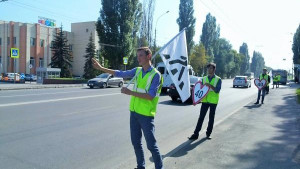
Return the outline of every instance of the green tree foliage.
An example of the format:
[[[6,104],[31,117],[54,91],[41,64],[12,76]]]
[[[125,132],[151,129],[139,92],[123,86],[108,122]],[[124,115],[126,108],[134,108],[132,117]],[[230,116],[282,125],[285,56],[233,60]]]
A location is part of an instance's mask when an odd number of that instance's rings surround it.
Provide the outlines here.
[[[242,62],[241,60],[241,65],[240,74],[243,75],[248,71],[249,71],[250,63],[249,64],[250,58],[248,51],[248,47],[247,43],[243,43],[241,47],[240,45],[239,53],[243,55],[244,55]]]
[[[294,64],[300,64],[300,24],[299,27],[297,29],[295,34],[294,35],[293,40],[293,44],[292,48],[293,52],[293,60]]]
[[[132,58],[136,41],[135,39],[137,36],[137,30],[139,29],[139,25],[135,25],[140,23],[141,10],[141,6],[138,0],[101,0],[102,7],[100,10],[100,16],[97,22],[97,30],[100,40],[100,44],[110,44],[110,46],[103,46],[103,50],[101,50],[102,55],[108,62],[109,66],[115,69],[119,69],[122,67],[123,59],[126,56]]]
[[[229,71],[233,65],[232,64],[231,62],[233,62],[233,57],[229,55],[230,52],[232,48],[232,45],[226,39],[222,38],[221,38],[216,42],[216,46],[214,52],[215,57],[214,62],[215,62],[217,66],[216,70],[216,74],[223,78],[227,75],[227,71]]]
[[[140,32],[139,46],[147,46],[152,45],[153,39],[153,19],[155,7],[155,1],[157,0],[143,0],[142,10],[141,17],[141,24],[139,34]]]
[[[206,51],[206,55],[210,56],[209,60],[208,60],[209,62],[214,61],[214,54],[215,54],[214,50],[216,47],[216,43],[218,40],[220,36],[220,30],[219,26],[217,26],[216,22],[216,18],[209,13],[208,15],[207,13],[206,19],[203,25],[202,32],[202,34],[200,38],[202,43],[203,43]]]
[[[251,68],[251,72],[254,72],[255,77],[257,77],[261,74],[263,69],[265,66],[265,62],[263,57],[261,53],[259,52],[254,51],[253,54],[252,60],[250,68]]]
[[[59,31],[58,32],[54,37],[54,39],[52,42],[51,50],[53,53],[53,57],[51,58],[51,62],[49,65],[53,68],[60,68],[61,70],[60,76],[63,77],[72,77],[71,69],[72,67],[72,58],[70,52],[70,47],[67,42],[69,42],[68,41],[63,31],[63,27],[61,26]]]
[[[192,50],[190,56],[190,64],[193,68],[196,73],[200,76],[200,75],[203,76],[205,72],[207,63],[207,56],[205,54],[205,49],[204,45],[200,43],[200,44],[195,45]]]
[[[194,44],[193,39],[193,38],[195,34],[195,24],[196,20],[193,15],[194,15],[194,13],[193,0],[180,0],[179,9],[179,17],[177,20],[177,22],[179,26],[179,31],[180,31],[185,28],[186,28],[186,32],[187,46],[188,53],[189,55]]]
[[[83,77],[86,79],[90,79],[95,77],[98,73],[99,72],[95,69],[93,67],[92,59],[95,58],[96,54],[95,45],[94,41],[92,37],[92,32],[89,39],[89,42],[86,49],[86,55],[84,55],[85,58],[84,73]]]

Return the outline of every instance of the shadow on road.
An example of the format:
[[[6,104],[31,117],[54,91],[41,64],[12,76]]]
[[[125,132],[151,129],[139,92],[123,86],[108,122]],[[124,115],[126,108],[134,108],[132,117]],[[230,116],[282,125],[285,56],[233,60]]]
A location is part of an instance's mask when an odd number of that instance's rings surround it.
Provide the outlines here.
[[[272,105],[272,109],[265,109],[261,108],[262,113],[271,113],[277,117],[281,118],[274,121],[272,126],[272,119],[270,119],[270,127],[275,128],[278,130],[277,134],[269,139],[260,142],[254,145],[256,147],[250,151],[235,155],[237,161],[253,164],[253,168],[278,168],[300,169],[300,105],[296,103],[296,98],[295,93],[285,92],[277,97],[268,98],[270,103],[272,102],[276,104]],[[276,105],[277,99],[284,100],[284,104]],[[258,108],[257,105],[244,106],[249,109]],[[235,164],[229,164],[224,168],[234,168]],[[270,166],[268,165],[273,164]]]

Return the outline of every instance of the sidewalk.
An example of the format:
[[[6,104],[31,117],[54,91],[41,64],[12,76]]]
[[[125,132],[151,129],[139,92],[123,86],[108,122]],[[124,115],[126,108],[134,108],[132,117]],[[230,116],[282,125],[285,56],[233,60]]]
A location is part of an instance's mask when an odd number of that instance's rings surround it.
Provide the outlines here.
[[[295,89],[300,87],[300,85],[293,84],[291,87],[287,86],[282,86],[278,89],[270,89],[270,94],[266,96],[264,105],[255,105],[251,103],[245,106],[227,119],[214,127],[211,140],[205,140],[205,134],[200,135],[199,140],[185,142],[183,148],[176,148],[168,153],[164,160],[165,169],[300,169],[300,104],[297,103],[296,98]],[[207,124],[203,124],[203,129],[206,129]]]
[[[35,89],[52,88],[59,88],[76,87],[86,87],[86,84],[46,84],[38,84],[35,82],[27,82],[22,84],[16,83],[10,83],[0,82],[0,91],[7,90],[16,90],[31,89]]]

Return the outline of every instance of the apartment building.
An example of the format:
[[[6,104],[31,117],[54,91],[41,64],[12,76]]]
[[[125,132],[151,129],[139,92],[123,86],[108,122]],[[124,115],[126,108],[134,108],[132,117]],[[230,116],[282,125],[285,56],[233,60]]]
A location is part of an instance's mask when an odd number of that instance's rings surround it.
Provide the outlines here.
[[[16,72],[19,73],[36,74],[36,69],[39,67],[49,68],[49,65],[51,61],[52,53],[51,48],[51,43],[54,39],[54,37],[59,30],[59,28],[48,27],[37,23],[32,24],[30,23],[25,23],[9,21],[0,21],[0,73]],[[85,55],[85,49],[88,43],[89,38],[92,33],[92,35],[96,45],[96,49],[99,50],[98,40],[98,36],[96,30],[95,21],[90,22],[72,23],[71,26],[71,32],[64,32],[68,40],[73,59],[72,73],[78,76],[82,76],[83,74],[85,59],[83,56]],[[17,59],[12,59],[10,56],[10,48],[19,48],[20,57]]]

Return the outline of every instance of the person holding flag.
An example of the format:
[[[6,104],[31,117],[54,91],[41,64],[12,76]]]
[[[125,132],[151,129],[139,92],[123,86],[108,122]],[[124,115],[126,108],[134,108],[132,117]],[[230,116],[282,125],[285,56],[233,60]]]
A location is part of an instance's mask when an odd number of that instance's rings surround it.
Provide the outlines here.
[[[209,109],[210,109],[209,116],[209,120],[207,129],[206,133],[206,137],[207,139],[211,139],[211,134],[213,129],[215,113],[216,109],[219,99],[219,94],[221,89],[222,81],[220,77],[216,75],[215,74],[216,68],[216,64],[214,63],[208,63],[207,68],[208,76],[204,76],[202,79],[202,84],[203,84],[210,87],[210,90],[206,96],[202,99],[202,103],[201,107],[200,114],[196,127],[193,134],[187,139],[191,140],[195,140],[198,139],[200,130],[201,130],[204,119],[208,110]]]
[[[155,127],[154,123],[154,119],[163,81],[161,74],[152,66],[151,61],[152,54],[150,49],[147,47],[142,47],[137,50],[137,58],[138,62],[141,67],[134,68],[134,69],[125,71],[115,70],[105,68],[94,59],[93,60],[93,64],[94,68],[100,70],[118,77],[133,77],[134,83],[133,90],[131,90],[126,87],[122,87],[121,93],[131,95],[130,108],[130,127],[131,141],[134,148],[137,162],[137,169],[145,169],[145,163],[144,152],[142,146],[142,133],[143,133],[147,144],[147,148],[151,151],[155,166],[156,169],[163,169],[163,164],[161,155],[154,135]]]

